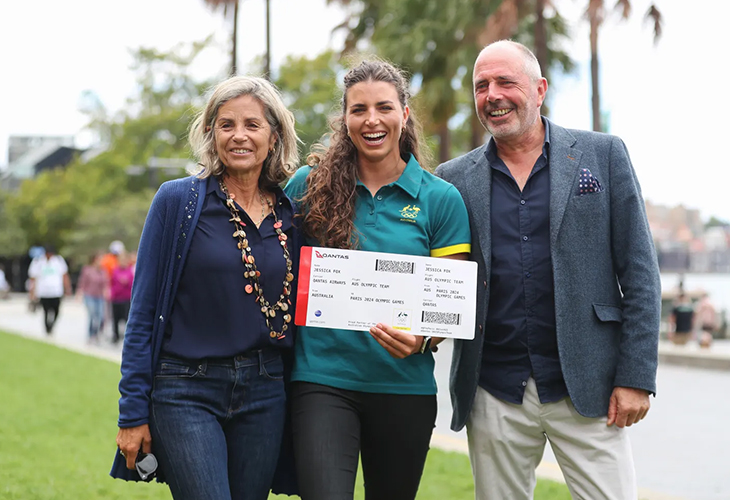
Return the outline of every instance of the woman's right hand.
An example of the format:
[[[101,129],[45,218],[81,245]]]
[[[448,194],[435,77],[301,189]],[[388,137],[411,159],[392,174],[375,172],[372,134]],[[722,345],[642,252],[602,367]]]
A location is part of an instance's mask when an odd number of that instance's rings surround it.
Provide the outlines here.
[[[377,325],[370,328],[370,333],[381,346],[386,349],[391,356],[397,359],[401,359],[419,352],[421,346],[424,341],[424,337],[416,336],[396,329],[391,326],[382,323],[378,323]]]
[[[140,449],[146,454],[151,453],[151,436],[148,424],[144,424],[136,427],[126,428],[120,428],[116,440],[116,442],[122,454],[126,460],[127,469],[135,469],[135,463],[137,454]]]

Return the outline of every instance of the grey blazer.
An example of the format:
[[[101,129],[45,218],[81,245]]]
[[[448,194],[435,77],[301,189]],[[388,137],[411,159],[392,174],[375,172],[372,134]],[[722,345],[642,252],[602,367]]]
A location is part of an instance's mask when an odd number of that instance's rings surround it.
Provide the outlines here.
[[[570,397],[577,411],[587,417],[606,416],[612,389],[619,386],[644,389],[655,394],[661,300],[659,269],[639,184],[624,144],[618,137],[591,132],[565,129],[550,122],[550,243],[554,281],[556,327],[560,363]],[[455,341],[450,379],[450,389],[453,408],[452,429],[458,432],[466,423],[476,394],[482,357],[483,331],[489,302],[491,245],[490,216],[491,172],[485,145],[437,167],[436,174],[455,185],[462,195],[469,213],[472,238],[471,259],[478,263],[477,317],[474,341]],[[601,183],[602,191],[580,195],[579,174],[586,168]]]

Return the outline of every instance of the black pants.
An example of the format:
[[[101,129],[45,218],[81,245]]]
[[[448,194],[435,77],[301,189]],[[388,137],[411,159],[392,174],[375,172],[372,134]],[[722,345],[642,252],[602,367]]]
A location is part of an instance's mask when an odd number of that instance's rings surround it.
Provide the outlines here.
[[[291,392],[294,445],[300,494],[303,500],[353,500],[359,454],[362,462],[366,500],[413,500],[416,496],[436,418],[437,402],[435,395],[408,395],[378,394],[344,390],[306,382],[293,382]]]
[[[46,332],[47,334],[51,334],[59,313],[61,300],[60,296],[55,298],[40,298],[39,300],[44,311],[44,320]]]
[[[119,322],[122,321],[127,322],[130,306],[130,302],[113,302],[112,306],[113,342],[118,342],[120,338],[119,327]]]

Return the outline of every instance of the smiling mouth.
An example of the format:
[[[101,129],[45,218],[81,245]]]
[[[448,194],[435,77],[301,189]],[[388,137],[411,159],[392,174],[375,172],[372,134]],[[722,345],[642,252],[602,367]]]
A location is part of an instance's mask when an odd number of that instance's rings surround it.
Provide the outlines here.
[[[504,116],[508,114],[513,110],[509,108],[501,108],[503,109],[492,110],[494,111],[489,111],[489,116],[495,118],[499,118]]]
[[[369,145],[374,145],[372,146],[378,145],[383,143],[385,138],[387,134],[386,132],[377,132],[373,133],[368,133],[362,134],[364,141]]]
[[[233,149],[229,151],[233,153],[236,154],[242,154],[251,153],[252,151],[253,150],[240,148],[241,149]]]

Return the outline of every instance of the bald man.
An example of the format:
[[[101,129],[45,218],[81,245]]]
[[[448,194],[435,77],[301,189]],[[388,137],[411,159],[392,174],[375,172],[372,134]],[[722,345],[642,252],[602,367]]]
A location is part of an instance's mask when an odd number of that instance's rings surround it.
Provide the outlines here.
[[[639,185],[624,142],[611,135],[564,129],[539,114],[548,86],[530,49],[511,41],[499,41],[481,50],[474,67],[474,99],[480,120],[491,136],[487,144],[437,167],[436,173],[459,188],[469,212],[472,237],[472,259],[478,263],[477,322],[474,341],[455,341],[451,378],[454,431],[466,426],[478,500],[532,499],[536,469],[549,440],[574,498],[624,500],[638,497],[627,427],[642,421],[650,407],[649,395],[655,393],[661,296],[658,266]]]

